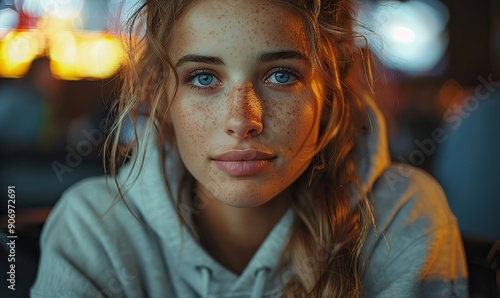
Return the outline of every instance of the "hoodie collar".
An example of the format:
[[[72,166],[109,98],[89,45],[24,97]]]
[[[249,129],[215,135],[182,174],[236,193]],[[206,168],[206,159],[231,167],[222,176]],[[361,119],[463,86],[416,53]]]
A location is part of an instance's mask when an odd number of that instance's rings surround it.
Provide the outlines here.
[[[228,297],[231,292],[231,296],[258,297],[262,297],[264,293],[272,292],[282,288],[281,278],[277,269],[279,256],[285,244],[293,219],[293,212],[290,208],[282,217],[266,238],[242,273],[238,276],[225,268],[216,261],[199,245],[185,228],[183,228],[184,246],[179,258],[179,273],[186,282],[203,297]]]

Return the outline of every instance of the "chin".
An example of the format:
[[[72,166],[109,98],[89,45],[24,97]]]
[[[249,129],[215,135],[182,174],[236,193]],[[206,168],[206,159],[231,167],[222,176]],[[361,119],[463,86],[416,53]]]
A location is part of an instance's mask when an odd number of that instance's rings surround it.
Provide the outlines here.
[[[212,198],[215,199],[221,203],[226,205],[238,208],[253,208],[261,206],[273,200],[283,189],[280,187],[277,188],[265,183],[250,183],[250,184],[233,181],[228,184],[216,189],[207,188],[210,192]]]
[[[232,199],[224,200],[225,201],[220,200],[221,202],[222,203],[232,207],[239,208],[254,208],[259,207],[263,205],[272,200],[272,198],[266,199],[245,198],[241,199],[242,198],[237,199],[231,198]]]
[[[261,206],[267,203],[272,200],[275,196],[270,194],[268,195],[257,192],[241,191],[236,191],[236,190],[232,192],[227,194],[222,194],[215,198],[220,202],[226,205],[238,208],[253,208]]]
[[[288,184],[283,182],[291,180],[281,178],[277,179],[271,175],[261,176],[263,177],[227,178],[211,179],[208,181],[198,182],[198,187],[209,201],[217,201],[225,205],[237,208],[256,208],[272,201],[281,194],[285,195],[284,190],[288,188]]]

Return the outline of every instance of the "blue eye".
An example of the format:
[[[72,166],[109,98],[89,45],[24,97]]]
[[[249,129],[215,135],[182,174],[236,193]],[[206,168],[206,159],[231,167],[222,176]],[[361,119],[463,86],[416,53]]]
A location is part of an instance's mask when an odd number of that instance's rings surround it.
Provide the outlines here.
[[[294,84],[301,78],[299,74],[294,71],[290,69],[286,68],[287,69],[279,69],[271,74],[264,82],[279,85],[292,85]]]
[[[289,81],[291,75],[288,73],[282,72],[278,72],[274,74],[274,76],[275,80],[279,83],[285,84],[286,83]]]
[[[220,85],[222,85],[220,81],[217,77],[216,73],[209,69],[197,69],[187,74],[183,79],[182,82],[192,88],[201,90],[202,89],[209,89],[214,88]]]
[[[194,86],[201,87],[209,87],[218,83],[218,80],[211,74],[203,73],[205,74],[200,74],[193,77],[192,83]]]

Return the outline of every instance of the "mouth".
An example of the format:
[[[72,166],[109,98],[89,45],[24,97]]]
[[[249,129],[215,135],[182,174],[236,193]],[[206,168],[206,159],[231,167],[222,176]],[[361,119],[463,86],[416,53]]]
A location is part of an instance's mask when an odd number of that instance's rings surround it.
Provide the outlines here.
[[[215,156],[211,159],[219,169],[228,175],[237,177],[257,175],[267,170],[273,166],[273,161],[276,157],[274,154],[260,150],[250,149],[243,150],[230,150]]]

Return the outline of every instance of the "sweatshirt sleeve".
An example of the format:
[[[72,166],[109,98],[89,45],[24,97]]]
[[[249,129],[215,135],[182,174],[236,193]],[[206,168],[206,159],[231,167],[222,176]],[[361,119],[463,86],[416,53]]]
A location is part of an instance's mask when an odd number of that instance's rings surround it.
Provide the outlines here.
[[[85,202],[84,197],[78,188],[67,191],[53,210],[46,223],[41,236],[41,256],[36,280],[31,290],[31,297],[36,298],[49,297],[53,298],[62,297],[124,297],[122,282],[126,275],[120,276],[120,272],[113,268],[108,251],[105,247],[104,233],[99,233],[100,219],[97,214],[106,208],[97,210]]]
[[[433,178],[419,170],[408,168],[412,172],[402,172],[400,167],[394,167],[385,173],[374,189],[375,211],[378,232],[368,238],[367,245],[368,264],[365,276],[365,286],[369,297],[468,297],[467,272],[466,262],[460,233],[455,218],[449,209],[443,191]],[[406,176],[402,173],[411,173]]]

